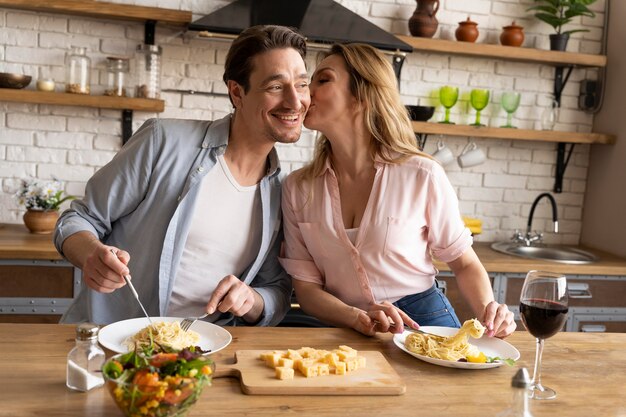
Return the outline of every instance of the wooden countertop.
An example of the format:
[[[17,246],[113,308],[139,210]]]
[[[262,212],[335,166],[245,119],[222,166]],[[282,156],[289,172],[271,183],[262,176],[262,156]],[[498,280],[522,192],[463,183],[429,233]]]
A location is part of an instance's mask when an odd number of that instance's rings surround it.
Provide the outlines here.
[[[490,243],[476,242],[474,248],[488,272],[497,273],[495,272],[525,273],[533,269],[542,269],[569,274],[610,275],[626,275],[626,260],[608,253],[588,248],[580,248],[598,255],[600,260],[592,264],[584,265],[572,265],[536,260],[526,259],[496,252],[490,248]],[[35,259],[58,260],[62,259],[54,247],[52,240],[52,235],[36,235],[29,232],[23,224],[0,224],[0,259]],[[450,271],[445,263],[435,262],[436,267],[442,271]]]
[[[406,394],[399,396],[298,396],[246,395],[241,392],[239,381],[233,378],[217,378],[190,411],[188,417],[229,415],[258,417],[288,415],[324,417],[344,416],[350,413],[357,416],[431,417],[454,416],[493,416],[507,408],[513,392],[509,382],[518,368],[505,366],[483,370],[466,370],[446,368],[422,362],[398,349],[387,334],[369,338],[347,329],[272,328],[238,327],[226,329],[233,335],[233,342],[225,349],[213,355],[219,369],[220,363],[229,363],[237,349],[282,349],[309,346],[320,348],[334,348],[343,343],[360,350],[381,351],[406,384]],[[122,415],[105,389],[99,388],[86,393],[75,393],[65,387],[66,355],[73,345],[74,326],[50,324],[0,324],[0,374],[3,378],[1,417],[32,417],[45,415],[71,417],[114,417]],[[543,383],[557,391],[557,399],[548,401],[530,401],[534,417],[553,416],[622,416],[626,411],[626,401],[622,392],[626,385],[625,334],[562,333],[546,341],[543,357]],[[522,353],[517,365],[527,367],[532,374],[535,345],[534,339],[526,332],[519,331],[506,340]]]
[[[0,259],[21,259],[54,260],[61,260],[62,258],[55,248],[52,241],[52,234],[46,234],[42,235],[30,233],[26,227],[22,224],[0,224]]]
[[[479,258],[488,272],[493,273],[499,272],[506,273],[526,273],[530,270],[547,270],[567,274],[592,275],[626,275],[626,260],[605,252],[585,247],[578,247],[592,253],[599,257],[598,261],[590,264],[578,265],[565,264],[556,262],[528,259],[501,253],[490,248],[491,243],[479,242],[475,242],[473,246]],[[435,266],[442,271],[449,271],[448,267],[445,263],[439,262],[435,262]]]

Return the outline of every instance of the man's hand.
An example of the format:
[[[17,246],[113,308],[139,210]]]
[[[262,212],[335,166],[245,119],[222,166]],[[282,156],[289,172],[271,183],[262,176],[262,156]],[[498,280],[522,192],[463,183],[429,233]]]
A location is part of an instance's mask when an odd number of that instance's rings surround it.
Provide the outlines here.
[[[262,313],[264,308],[264,302],[260,294],[233,275],[228,275],[221,280],[212,295],[207,305],[207,313],[212,314],[217,310],[223,313],[229,312],[249,322],[257,322]]]
[[[125,282],[122,276],[130,274],[127,265],[130,259],[128,252],[109,246],[107,246],[98,242],[92,245],[92,249],[81,268],[83,272],[83,279],[87,286],[101,293],[110,293],[124,286]]]

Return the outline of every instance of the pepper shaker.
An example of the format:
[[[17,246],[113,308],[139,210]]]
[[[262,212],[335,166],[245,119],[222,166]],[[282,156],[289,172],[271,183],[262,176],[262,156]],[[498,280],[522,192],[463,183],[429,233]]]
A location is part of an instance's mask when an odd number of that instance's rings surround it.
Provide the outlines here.
[[[521,367],[512,378],[511,385],[514,390],[513,396],[510,408],[496,415],[496,417],[534,417],[529,410],[529,388],[531,384],[529,374],[526,368]]]

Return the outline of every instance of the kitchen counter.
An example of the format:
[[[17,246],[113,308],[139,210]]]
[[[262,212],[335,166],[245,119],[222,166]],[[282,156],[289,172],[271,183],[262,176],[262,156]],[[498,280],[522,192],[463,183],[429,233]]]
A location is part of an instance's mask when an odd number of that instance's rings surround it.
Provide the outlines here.
[[[0,259],[30,259],[61,260],[62,258],[55,248],[52,241],[52,234],[31,234],[23,224],[0,224]]]
[[[368,338],[348,329],[336,329],[231,327],[226,329],[233,335],[233,342],[225,349],[212,355],[218,366],[230,362],[236,350],[251,349],[273,350],[309,346],[317,348],[334,348],[343,343],[360,350],[374,350],[382,352],[406,385],[406,393],[399,396],[306,396],[246,395],[241,392],[239,381],[233,378],[216,378],[189,413],[188,417],[231,415],[236,416],[273,416],[288,415],[324,417],[344,416],[350,413],[357,416],[468,416],[493,416],[507,407],[513,393],[510,382],[518,366],[479,370],[468,370],[445,368],[423,362],[403,352],[394,345],[389,334]],[[1,417],[17,416],[112,417],[122,415],[103,387],[86,393],[73,392],[65,387],[66,355],[73,345],[74,326],[51,324],[0,324],[0,374],[3,378]],[[558,391],[557,399],[548,401],[530,401],[534,417],[553,416],[626,416],[626,404],[622,391],[626,385],[625,334],[562,333],[547,340],[543,356],[543,383]],[[518,331],[506,340],[522,353],[517,365],[527,367],[532,375],[535,341],[527,332]]]
[[[490,248],[491,243],[481,242],[475,242],[473,246],[476,253],[488,272],[517,273],[526,273],[530,270],[536,269],[541,270],[547,270],[566,274],[589,275],[617,275],[622,276],[626,275],[626,259],[620,258],[609,253],[582,246],[578,246],[577,248],[590,252],[599,257],[598,261],[590,264],[578,265],[566,264],[547,261],[528,259],[501,253]],[[435,262],[435,266],[441,271],[448,271],[450,270],[446,264],[441,262]]]
[[[490,248],[490,243],[476,242],[474,248],[488,272],[500,272],[525,273],[532,269],[548,269],[555,272],[560,272],[568,274],[595,275],[626,275],[626,260],[604,252],[584,247],[580,247],[599,256],[600,261],[586,265],[572,265],[536,260],[526,259],[496,252]],[[62,259],[54,247],[52,240],[52,235],[37,235],[29,233],[23,224],[0,224],[0,259],[43,259],[58,260]],[[436,267],[442,271],[449,271],[448,265],[441,262],[435,262]]]

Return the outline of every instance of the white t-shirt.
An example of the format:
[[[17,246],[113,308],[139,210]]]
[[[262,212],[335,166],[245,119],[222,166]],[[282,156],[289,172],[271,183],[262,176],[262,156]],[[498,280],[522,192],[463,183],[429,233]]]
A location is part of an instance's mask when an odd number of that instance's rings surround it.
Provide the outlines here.
[[[183,252],[174,285],[167,314],[178,317],[197,316],[204,313],[209,299],[220,280],[230,274],[240,277],[246,267],[253,262],[259,251],[262,232],[262,212],[259,185],[243,187],[238,184],[228,168],[223,156],[219,156],[217,165],[203,179],[194,211],[189,234]]]

